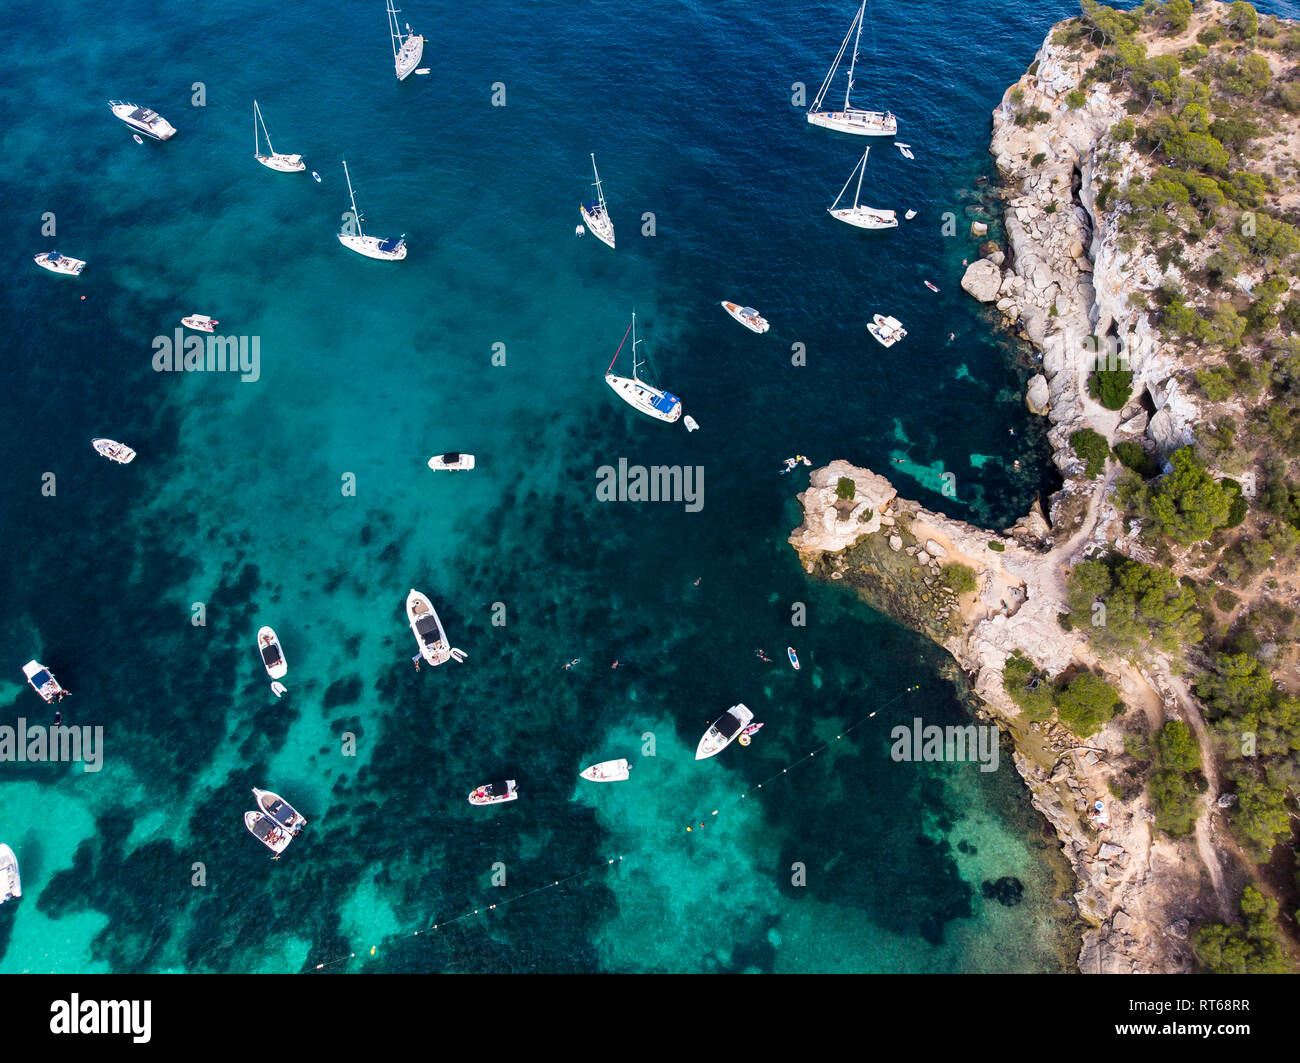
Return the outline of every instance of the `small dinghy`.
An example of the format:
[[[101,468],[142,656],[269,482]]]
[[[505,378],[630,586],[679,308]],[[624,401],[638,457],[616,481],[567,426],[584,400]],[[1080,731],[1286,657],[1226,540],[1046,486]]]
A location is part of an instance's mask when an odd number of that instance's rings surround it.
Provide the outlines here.
[[[753,332],[759,334],[767,332],[770,326],[766,319],[761,316],[757,310],[751,307],[743,307],[733,302],[722,300],[721,305],[729,315]]]
[[[106,438],[97,438],[92,440],[92,446],[100,455],[114,462],[121,464],[129,464],[136,456],[136,452],[125,444]]]
[[[18,863],[16,856],[9,845],[0,842],[0,905],[11,899],[19,898],[22,894]]]
[[[580,237],[584,236],[586,231],[585,226],[580,223],[575,229],[575,236]]]
[[[937,293],[941,290],[932,283],[927,280],[923,282],[927,288],[933,292]]]
[[[274,792],[253,788],[252,791],[257,801],[259,811],[266,816],[277,826],[291,835],[297,835],[308,821],[282,798]]]
[[[469,794],[468,800],[471,805],[480,806],[491,805],[513,801],[518,798],[517,784],[515,780],[499,780],[478,787]]]
[[[718,754],[736,739],[743,729],[753,721],[753,713],[742,703],[733,706],[708,728],[698,744],[695,759],[700,760],[710,758]]]
[[[689,433],[699,429],[699,425],[692,416],[687,415],[683,417],[683,422]]]
[[[35,660],[31,660],[24,665],[23,672],[29,683],[42,699],[48,703],[60,700],[71,692],[63,688],[47,668]]]
[[[793,647],[787,647],[787,654],[790,662],[794,670],[800,670],[800,663],[796,652]]]
[[[427,75],[431,73],[431,68],[425,67],[423,68],[419,68],[414,71],[415,75]]]
[[[619,759],[599,763],[588,767],[580,773],[580,777],[589,781],[603,783],[628,780],[630,773],[630,765],[626,759]]]
[[[142,145],[144,142],[142,137],[138,134],[133,134],[132,139],[138,144]]]
[[[917,211],[913,209],[910,209],[906,211],[904,216],[906,220],[911,220],[916,217]]]
[[[872,321],[867,327],[873,337],[885,347],[891,347],[900,340],[906,337],[907,332],[896,318],[875,314]]]
[[[898,147],[902,156],[908,159],[914,159],[914,155],[910,149],[910,145],[904,144],[900,142],[894,142],[894,146]]]
[[[210,333],[214,332],[215,327],[220,322],[206,315],[199,314],[195,314],[182,318],[182,324],[188,328],[198,331]]]
[[[287,664],[278,637],[272,628],[267,625],[259,629],[257,637],[259,650],[266,671],[272,680],[282,679],[287,674]]]
[[[281,697],[287,692],[287,688],[281,683],[277,681],[271,682],[271,689],[277,698]]]
[[[80,274],[86,265],[85,261],[61,255],[56,250],[51,252],[38,254],[33,258],[36,264],[54,273],[76,276]]]
[[[475,468],[475,456],[452,451],[444,454],[431,457],[427,464],[430,469],[436,471],[466,471]]]

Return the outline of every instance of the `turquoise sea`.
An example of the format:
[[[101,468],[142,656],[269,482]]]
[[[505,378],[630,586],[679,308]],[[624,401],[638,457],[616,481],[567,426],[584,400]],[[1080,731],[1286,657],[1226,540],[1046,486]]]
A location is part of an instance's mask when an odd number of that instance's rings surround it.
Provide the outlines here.
[[[840,971],[1055,971],[1068,965],[1071,919],[1047,857],[1052,847],[1010,764],[898,764],[888,757],[890,727],[969,719],[940,650],[833,588],[809,584],[786,543],[808,470],[778,475],[787,455],[849,459],[893,474],[903,493],[956,516],[1004,526],[1052,485],[1041,430],[1022,409],[1015,356],[957,285],[988,160],[988,113],[1071,3],[870,5],[857,92],[896,113],[915,160],[876,140],[863,189],[874,204],[920,212],[893,233],[859,233],[825,214],[864,145],[808,125],[790,101],[795,81],[815,92],[853,14],[851,3],[501,2],[461,9],[411,0],[402,17],[426,37],[426,75],[395,82],[381,3],[124,2],[107,8],[58,0],[12,21],[1,45],[3,197],[15,239],[0,305],[8,385],[0,396],[0,601],[0,723],[48,723],[51,713],[22,682],[22,662],[37,656],[72,690],[63,722],[104,727],[104,766],[0,764],[0,837],[19,853],[25,896],[0,908],[0,971]],[[260,344],[260,375],[153,372],[153,343],[198,311]],[[660,382],[680,396],[701,431],[651,421],[618,402],[601,378],[634,309]],[[596,470],[619,462],[703,467],[704,506],[597,502]],[[412,586],[430,592],[467,663],[414,672],[402,601]],[[242,827],[255,785],[282,792],[311,822],[277,862]],[[369,232],[408,236],[409,259],[392,265],[349,255],[333,237],[348,203],[340,160],[347,158]],[[750,746],[698,764],[692,751],[707,722],[743,699],[767,725]],[[574,233],[594,150],[619,238],[616,252]],[[156,107],[180,132],[171,142],[137,145],[105,105],[113,97]],[[250,158],[254,96],[279,151],[300,152],[323,179],[269,172]],[[290,667],[283,701],[270,694],[253,636],[267,622],[279,631]],[[467,791],[501,775],[519,780],[521,801],[473,810]],[[635,763],[627,784],[579,784],[585,764],[624,755]],[[29,255],[54,248],[90,263],[77,280],[37,270]],[[897,314],[911,335],[886,351],[863,328],[874,311]],[[773,328],[754,337],[721,312],[723,297],[758,306]],[[128,442],[140,456],[126,468],[103,461],[88,444],[101,434]],[[472,474],[431,474],[426,458],[448,449],[477,455]],[[1008,876],[1024,884],[1020,904],[999,904],[982,886]],[[957,499],[939,494],[944,472],[956,474]],[[957,237],[940,236],[944,212],[957,216]]]

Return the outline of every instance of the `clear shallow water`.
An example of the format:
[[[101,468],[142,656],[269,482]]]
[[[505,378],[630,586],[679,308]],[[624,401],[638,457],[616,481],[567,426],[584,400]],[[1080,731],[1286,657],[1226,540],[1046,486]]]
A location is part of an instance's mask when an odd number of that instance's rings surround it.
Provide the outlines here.
[[[78,281],[48,275],[16,256],[2,306],[10,385],[0,397],[3,638],[11,663],[0,680],[4,722],[47,714],[21,682],[21,662],[36,654],[74,690],[66,721],[106,727],[104,771],[2,765],[0,836],[19,850],[26,896],[0,910],[0,970],[298,970],[358,954],[330,970],[1059,970],[1064,923],[1039,826],[1011,766],[894,764],[887,735],[894,723],[965,721],[941,651],[831,588],[808,585],[786,543],[807,473],[776,475],[793,452],[891,469],[905,493],[956,516],[1005,525],[1044,487],[1042,441],[1024,413],[1008,353],[958,286],[976,177],[987,173],[988,113],[1069,5],[903,5],[879,14],[863,95],[897,112],[915,161],[878,142],[867,173],[872,202],[921,213],[892,234],[858,234],[824,215],[861,146],[808,126],[788,102],[794,80],[816,89],[851,15],[850,5],[482,4],[469,15],[415,5],[403,14],[425,37],[430,76],[394,84],[378,5],[173,5],[165,15],[135,1],[104,12],[58,3],[0,44],[5,95],[3,201],[33,250],[51,245],[91,263]],[[152,340],[196,310],[261,341],[261,380],[151,372]],[[635,306],[659,375],[703,427],[693,436],[617,405],[600,378]],[[597,503],[595,469],[619,460],[704,466],[704,510]],[[468,663],[415,673],[401,604],[409,587],[428,589]],[[312,822],[277,864],[242,829],[253,784],[282,791]],[[408,235],[410,258],[394,267],[349,256],[332,237],[347,202],[339,160],[346,154],[370,232]],[[696,765],[691,752],[706,722],[740,699],[768,724],[751,747]],[[572,236],[595,149],[618,232],[618,251]],[[301,152],[324,181],[268,172],[249,159],[252,96],[258,96],[278,150]],[[112,95],[156,106],[181,132],[171,143],[136,146],[103,104]],[[261,622],[278,628],[290,665],[288,698],[275,702],[251,644]],[[520,779],[521,802],[484,813],[463,800],[472,785],[501,774]],[[580,767],[616,755],[635,761],[627,785],[577,786]],[[884,704],[877,718],[751,798],[736,798]],[[876,310],[903,318],[909,340],[886,352],[863,329]],[[725,296],[759,306],[774,327],[750,336],[716,306]],[[423,461],[447,448],[478,455],[473,475],[436,478]],[[106,464],[87,445],[99,434],[127,440],[141,456],[126,469]],[[1010,909],[983,898],[980,884],[1006,875],[1025,883],[1024,902]],[[959,239],[938,237],[943,211],[958,214]],[[809,626],[791,631],[791,603],[806,603]],[[40,236],[41,212],[56,212],[58,239]],[[796,676],[780,657],[791,641],[805,664]],[[957,474],[957,500],[938,494],[945,471]],[[637,235],[644,211],[655,213],[656,236]],[[207,106],[189,106],[193,82],[205,83]],[[57,496],[40,496],[45,471],[57,474]],[[490,916],[466,913],[525,894]]]

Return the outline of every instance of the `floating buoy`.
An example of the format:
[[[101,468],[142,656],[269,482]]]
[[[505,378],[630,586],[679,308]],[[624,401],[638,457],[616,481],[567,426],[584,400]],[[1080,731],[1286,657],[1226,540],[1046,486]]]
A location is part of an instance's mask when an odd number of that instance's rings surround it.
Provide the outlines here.
[[[748,747],[751,743],[752,740],[749,734],[741,734],[738,739],[738,741],[741,746]]]

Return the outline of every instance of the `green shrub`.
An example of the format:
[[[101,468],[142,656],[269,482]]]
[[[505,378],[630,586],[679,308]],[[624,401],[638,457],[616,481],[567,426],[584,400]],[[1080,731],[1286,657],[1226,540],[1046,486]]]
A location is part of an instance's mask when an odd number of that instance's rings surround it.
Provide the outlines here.
[[[1012,700],[1030,720],[1043,720],[1049,717],[1053,710],[1053,690],[1050,682],[1038,670],[1032,661],[1016,650],[1006,661],[1003,674],[1004,688]]]
[[[850,478],[842,477],[837,482],[836,493],[839,498],[843,500],[850,500],[854,499],[856,490],[855,482]]]
[[[1215,605],[1223,612],[1232,612],[1236,607],[1239,602],[1239,597],[1233,592],[1227,588],[1221,588],[1214,595],[1213,600]]]
[[[976,573],[968,566],[957,563],[944,565],[941,574],[941,579],[945,586],[958,594],[963,594],[975,591],[977,584]]]
[[[1042,165],[1046,158],[1046,153],[1040,152],[1034,155],[1031,160],[1031,167],[1036,168]]]
[[[1065,98],[1067,106],[1073,109],[1077,109],[1084,106],[1087,101],[1087,95],[1082,89],[1076,88],[1068,93]]]
[[[1215,924],[1198,927],[1192,935],[1192,944],[1197,957],[1205,969],[1214,974],[1270,974],[1287,973],[1289,969],[1276,923],[1278,908],[1277,902],[1252,885],[1245,888],[1240,903],[1243,924]]]
[[[1122,441],[1115,444],[1113,454],[1122,465],[1138,474],[1144,480],[1154,477],[1159,472],[1159,467],[1154,457],[1148,455],[1140,443],[1133,441]]]
[[[988,548],[996,552],[1004,552],[1006,548],[1005,544],[995,540],[991,540],[988,544]]]
[[[1094,734],[1124,706],[1122,700],[1114,689],[1101,677],[1089,671],[1083,671],[1078,674],[1061,689],[1056,698],[1057,714],[1061,723],[1077,736],[1085,738]]]
[[[1248,512],[1248,504],[1240,483],[1232,479],[1226,478],[1219,482],[1231,493],[1232,498],[1227,521],[1223,527],[1227,528],[1235,528],[1244,522]]]
[[[1091,479],[1103,473],[1110,448],[1104,437],[1093,429],[1080,429],[1071,434],[1069,441],[1073,451],[1085,464],[1085,474]]]
[[[1131,371],[1119,369],[1113,370],[1104,370],[1098,369],[1091,373],[1088,380],[1089,394],[1106,408],[1115,411],[1121,410],[1128,401],[1132,392],[1133,375]]]
[[[1231,514],[1233,496],[1231,491],[1214,480],[1199,461],[1191,447],[1184,447],[1174,453],[1172,459],[1173,469],[1150,495],[1147,507],[1159,531],[1185,546],[1207,539],[1215,530],[1226,526]]]
[[[1125,142],[1131,141],[1134,137],[1136,132],[1135,124],[1131,118],[1126,117],[1117,122],[1112,129],[1112,136],[1116,141]]]

